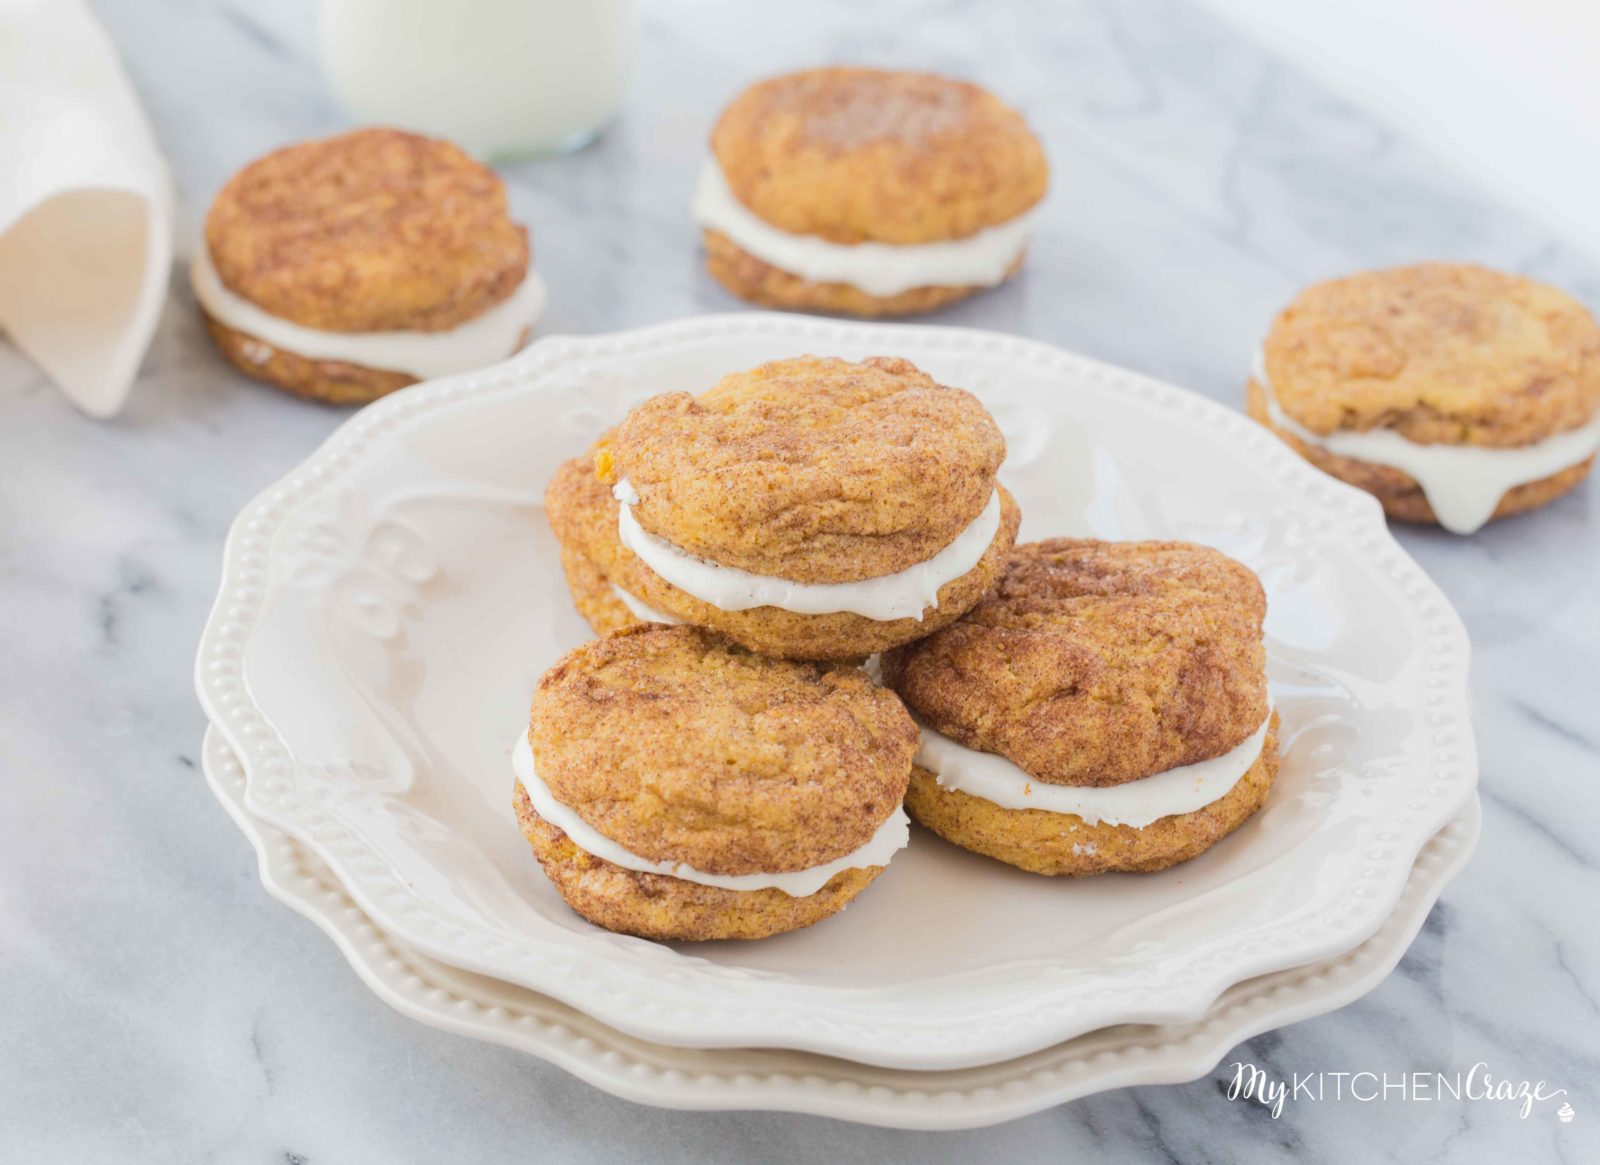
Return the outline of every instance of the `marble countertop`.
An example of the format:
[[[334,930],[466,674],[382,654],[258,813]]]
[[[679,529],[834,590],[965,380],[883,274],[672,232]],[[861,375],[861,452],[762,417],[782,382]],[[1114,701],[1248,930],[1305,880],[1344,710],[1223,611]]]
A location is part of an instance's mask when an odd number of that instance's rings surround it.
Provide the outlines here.
[[[213,594],[226,524],[251,495],[295,464],[347,415],[253,385],[228,369],[206,340],[184,281],[174,274],[171,300],[126,413],[108,423],[78,415],[21,355],[0,344],[0,595],[6,660],[0,695],[0,1159],[22,1161],[405,1162],[443,1160],[1057,1160],[1578,1160],[1600,1113],[1600,840],[1600,602],[1600,502],[1594,482],[1545,510],[1463,540],[1425,529],[1399,535],[1459,607],[1473,636],[1485,827],[1476,859],[1449,888],[1399,970],[1359,1004],[1249,1041],[1233,1055],[1276,1071],[1464,1071],[1483,1060],[1496,1076],[1568,1087],[1578,1119],[1568,1126],[1492,1104],[1331,1101],[1290,1106],[1281,1117],[1223,1098],[1224,1069],[1191,1084],[1108,1093],[989,1130],[943,1135],[890,1132],[795,1115],[669,1113],[613,1099],[529,1057],[427,1029],[372,997],[323,935],[262,892],[250,849],[205,788],[196,767],[204,720],[190,685],[193,648]],[[571,158],[504,171],[553,297],[544,332],[600,332],[735,306],[701,270],[686,206],[710,119],[753,76],[827,60],[939,68],[988,82],[1026,111],[1052,156],[1056,182],[1024,277],[936,318],[1044,339],[1238,403],[1250,352],[1274,311],[1303,283],[1355,269],[1437,256],[1475,260],[1553,281],[1600,308],[1600,269],[1184,0],[854,5],[843,0],[781,5],[643,0],[638,74],[625,115],[599,144]],[[207,201],[232,170],[268,149],[345,125],[319,78],[311,4],[212,0],[98,0],[175,170],[182,250],[191,248]]]

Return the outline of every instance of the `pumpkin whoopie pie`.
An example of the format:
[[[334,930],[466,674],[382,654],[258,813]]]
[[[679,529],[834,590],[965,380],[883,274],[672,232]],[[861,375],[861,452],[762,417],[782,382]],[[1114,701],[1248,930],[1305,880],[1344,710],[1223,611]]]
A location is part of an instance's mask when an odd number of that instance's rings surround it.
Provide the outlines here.
[[[1006,445],[992,418],[971,393],[939,385],[904,359],[874,358],[858,363],[803,356],[730,375],[698,397],[682,392],[655,397],[637,408],[587,455],[564,464],[546,490],[546,512],[562,548],[577,605],[599,631],[648,616],[714,628],[754,651],[781,658],[856,660],[927,634],[957,619],[989,590],[1014,539],[1019,517],[1015,503],[995,479]]]
[[[492,171],[449,143],[393,129],[366,129],[280,149],[246,166],[223,187],[208,213],[203,244],[192,266],[192,283],[209,332],[227,358],[243,372],[299,395],[339,404],[363,403],[420,380],[466,371],[506,358],[524,342],[545,301],[544,288],[531,270],[527,230],[509,218],[504,185]]]
[[[532,702],[529,727],[516,746],[515,810],[522,830],[548,877],[573,909],[601,927],[654,939],[759,938],[811,925],[845,907],[907,842],[908,826],[901,804],[918,742],[917,728],[894,694],[875,686],[858,667],[766,660],[703,628],[642,624],[580,646],[542,676]]]
[[[737,297],[767,306],[868,316],[892,316],[926,312],[1002,282],[1019,269],[1032,231],[1032,212],[1047,190],[1048,168],[1041,145],[1017,112],[977,85],[937,75],[866,68],[822,68],[775,77],[753,85],[733,101],[717,122],[694,204],[712,276]]]
[[[1465,264],[1429,263],[1338,278],[1306,289],[1277,317],[1258,355],[1247,389],[1247,410],[1314,465],[1376,496],[1390,517],[1409,522],[1435,522],[1457,533],[1471,533],[1490,521],[1545,504],[1576,486],[1588,474],[1600,445],[1600,327],[1586,308],[1568,295],[1532,280]]]
[[[883,654],[883,682],[901,696],[924,728],[906,805],[913,818],[952,843],[1032,872],[1054,875],[1160,870],[1204,852],[1261,808],[1278,770],[1276,719],[1268,700],[1262,633],[1266,599],[1254,573],[1216,550],[1183,542],[1108,542],[1063,538],[1016,546],[993,593],[959,621],[926,638]]]

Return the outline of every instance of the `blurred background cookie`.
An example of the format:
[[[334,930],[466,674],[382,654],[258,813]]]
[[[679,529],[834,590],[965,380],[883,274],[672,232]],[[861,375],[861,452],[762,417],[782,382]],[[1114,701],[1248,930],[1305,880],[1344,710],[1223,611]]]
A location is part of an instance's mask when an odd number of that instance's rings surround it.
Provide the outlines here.
[[[758,938],[807,926],[838,911],[868,885],[907,841],[909,830],[901,804],[917,743],[917,729],[899,701],[855,668],[768,660],[700,628],[645,625],[581,646],[558,662],[540,681],[532,703],[530,727],[515,747],[516,811],[521,828],[550,880],[575,911],[607,929],[658,939]]]
[[[1278,772],[1276,726],[1267,691],[1262,630],[1266,607],[1261,585],[1249,570],[1217,550],[1182,542],[1107,542],[1063,538],[1016,546],[993,593],[958,622],[925,639],[883,654],[882,676],[922,723],[922,742],[906,803],[912,817],[952,843],[1036,873],[1058,875],[1160,870],[1204,852],[1259,810]]]
[[[1600,328],[1585,306],[1558,290],[1528,279],[1465,264],[1432,263],[1352,275],[1307,288],[1277,317],[1257,357],[1247,389],[1247,411],[1319,468],[1375,495],[1391,518],[1439,524],[1457,533],[1471,533],[1491,520],[1540,506],[1575,487],[1588,473],[1600,444]]]
[[[509,218],[504,185],[492,171],[448,143],[392,129],[367,129],[280,149],[246,166],[224,186],[210,209],[191,278],[209,332],[228,359],[243,372],[300,395],[340,404],[362,403],[417,381],[479,368],[505,358],[524,343],[546,300],[544,289],[531,269],[527,230]]]
[[[1017,112],[974,84],[929,74],[858,68],[823,68],[768,79],[748,88],[724,111],[711,136],[711,152],[694,200],[711,275],[736,296],[766,306],[867,316],[891,316],[925,312],[1001,283],[1021,266],[1031,232],[1031,213],[1047,191],[1048,169],[1041,145]]]
[[[656,397],[637,408],[587,456],[565,463],[546,490],[546,514],[569,559],[567,573],[579,608],[598,630],[650,616],[712,627],[754,650],[784,658],[857,659],[929,633],[959,617],[989,590],[1015,537],[1019,516],[1014,500],[995,480],[1006,446],[995,422],[971,393],[939,385],[904,359],[876,358],[858,363],[803,356],[732,374],[699,398],[680,392]]]

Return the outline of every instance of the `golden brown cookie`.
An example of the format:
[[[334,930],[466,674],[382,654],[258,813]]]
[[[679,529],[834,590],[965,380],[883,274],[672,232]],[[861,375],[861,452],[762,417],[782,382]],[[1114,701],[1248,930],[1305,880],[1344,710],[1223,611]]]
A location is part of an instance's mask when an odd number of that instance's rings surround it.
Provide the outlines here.
[[[753,650],[780,658],[855,660],[938,629],[957,618],[989,590],[1013,541],[1020,517],[1013,499],[994,482],[1005,444],[993,422],[971,394],[939,386],[902,360],[878,359],[857,364],[806,357],[731,376],[701,398],[675,393],[649,402],[599,442],[591,455],[562,465],[546,490],[546,513],[562,547],[645,606],[681,621],[715,628]],[[624,481],[640,495],[633,513],[645,531],[714,564],[799,583],[836,583],[884,577],[929,561],[962,535],[998,496],[1000,521],[974,566],[938,587],[937,604],[916,617],[874,619],[848,611],[812,615],[771,606],[725,611],[667,582],[624,545],[618,531],[620,506],[609,486]],[[568,570],[576,603],[597,629],[610,626],[613,615],[600,610]]]
[[[942,788],[932,773],[915,766],[906,801],[907,812],[920,824],[951,843],[1031,872],[1056,876],[1081,876],[1110,872],[1156,872],[1200,855],[1245,822],[1263,805],[1279,770],[1277,719],[1275,714],[1260,757],[1225,796],[1195,811],[1167,816],[1139,828],[1100,821],[1091,823],[1076,815],[1030,809],[1012,810],[956,789]]]
[[[991,546],[973,570],[940,588],[938,608],[925,612],[922,622],[908,618],[881,622],[851,613],[805,615],[767,606],[744,611],[722,611],[666,582],[620,543],[617,530],[618,503],[594,472],[592,454],[563,463],[547,488],[545,499],[550,525],[565,549],[580,557],[586,570],[567,571],[576,606],[598,633],[606,634],[627,619],[638,622],[615,596],[593,590],[588,571],[617,586],[648,607],[686,623],[713,628],[754,651],[776,658],[854,661],[937,630],[954,621],[991,588],[1015,537],[1020,515],[1013,499],[1001,486],[1002,521]]]
[[[370,368],[346,362],[306,358],[283,350],[221,323],[202,308],[201,315],[208,332],[226,359],[243,373],[253,378],[269,382],[295,395],[336,405],[360,405],[416,382],[409,374]]]
[[[736,198],[756,215],[779,230],[845,244],[873,241],[895,244],[920,244],[962,237],[1015,218],[1042,200],[1048,184],[1048,167],[1041,146],[1018,113],[977,85],[937,75],[878,69],[838,67],[809,70],[767,79],[748,88],[727,107],[712,133],[711,150]]]
[[[901,801],[918,733],[897,698],[872,684],[859,669],[764,659],[701,628],[651,624],[591,642],[567,654],[539,680],[530,712],[530,738],[540,778],[558,800],[612,840],[651,860],[683,862],[705,873],[730,875],[792,871],[824,864],[862,847]]]
[[[1182,542],[1112,542],[1063,538],[1016,546],[994,591],[961,620],[929,637],[883,654],[883,683],[901,695],[929,732],[1008,762],[1019,788],[1111,789],[1233,753],[1257,736],[1269,715],[1262,631],[1266,602],[1257,578],[1241,564],[1210,548]],[[1224,796],[1198,809],[1170,814],[1140,826],[1088,821],[1074,813],[1011,807],[939,783],[931,771],[914,777],[907,809],[920,821],[953,842],[1036,872],[1070,874],[1163,868],[1205,850],[1256,810],[1276,774],[1276,734],[1269,728],[1262,750]],[[935,764],[939,753],[924,749],[922,764]]]
[[[392,129],[366,129],[278,150],[246,166],[224,186],[207,214],[205,252],[224,291],[287,323],[325,333],[442,333],[472,321],[510,298],[527,277],[530,257],[526,230],[509,218],[504,186],[494,172],[448,143]],[[357,403],[416,381],[409,372],[302,356],[269,344],[207,311],[207,326],[229,359],[243,371],[299,394],[342,403]]]
[[[1403,470],[1336,454],[1278,426],[1271,415],[1261,386],[1253,378],[1247,387],[1247,415],[1268,428],[1315,467],[1375,496],[1390,519],[1424,525],[1438,522],[1432,507],[1419,483]],[[1596,457],[1592,455],[1580,463],[1541,479],[1512,487],[1501,498],[1492,515],[1494,519],[1512,516],[1541,506],[1561,496],[1580,484],[1592,469]]]
[[[1043,782],[1078,786],[1113,786],[1225,753],[1256,731],[1267,715],[1262,627],[1266,606],[1261,584],[1246,567],[1212,548],[1181,542],[1114,542],[1061,538],[1016,546],[994,591],[953,627],[884,655],[883,678],[930,727],[972,749],[1003,755]]]
[[[891,296],[874,296],[844,282],[817,283],[784,271],[744,251],[719,231],[706,229],[702,236],[707,255],[707,270],[727,291],[749,302],[772,308],[883,318],[927,313],[986,289],[980,285],[914,288]],[[1020,254],[1009,271],[1013,274],[1022,267],[1023,258]]]
[[[1263,345],[1260,368],[1247,385],[1247,410],[1320,468],[1377,496],[1391,518],[1423,522],[1437,520],[1424,484],[1399,467],[1327,450],[1318,443],[1334,434],[1390,432],[1417,446],[1466,446],[1494,450],[1522,449],[1589,424],[1600,410],[1600,326],[1581,304],[1558,290],[1525,278],[1466,264],[1429,263],[1338,278],[1306,289],[1278,316]],[[1504,516],[1542,505],[1582,481],[1592,457],[1580,459],[1506,491],[1492,516]]]
[[[764,224],[785,234],[848,246],[865,243],[912,247],[958,240],[1018,219],[1044,198],[1049,171],[1041,145],[1018,113],[980,87],[948,77],[890,70],[840,67],[809,70],[763,80],[740,94],[723,113],[711,135],[712,160],[733,199]],[[894,294],[873,293],[847,283],[812,281],[769,262],[714,228],[705,233],[710,273],[734,294],[771,306],[872,316],[901,315],[933,309],[982,289],[981,285],[908,287]],[[1010,270],[1021,265],[1020,248]]]
[[[246,166],[223,187],[207,215],[204,241],[225,286],[273,315],[318,330],[354,332],[447,330],[507,298],[525,276],[529,256],[526,230],[509,219],[504,186],[494,172],[449,143],[394,129],[365,129],[280,149]]]
[[[919,737],[898,698],[872,684],[859,669],[771,660],[755,655],[704,629],[646,623],[579,647],[541,678],[531,706],[529,736],[537,779],[558,803],[613,844],[644,861],[677,863],[706,876],[782,875],[828,865],[861,850],[899,810]],[[839,908],[876,874],[878,865],[837,872],[819,891],[794,898],[779,888],[731,889],[695,883],[691,878],[628,870],[580,851],[563,831],[542,820],[519,791],[519,818],[543,865],[574,908],[602,925],[660,938],[752,937],[808,924]]]
[[[626,479],[641,499],[632,507],[641,527],[688,552],[722,565],[805,583],[845,582],[899,572],[929,559],[972,523],[990,502],[1006,444],[995,422],[972,393],[939,385],[906,360],[878,356],[858,363],[809,356],[774,362],[727,376],[699,397],[679,392],[655,397],[636,408],[603,444],[596,464],[602,481],[611,486]]]
[[[237,368],[247,375],[270,383],[295,395],[335,405],[362,405],[417,381],[409,374],[367,367],[344,361],[312,359],[289,352],[222,324],[202,308],[201,315],[207,330],[223,355]],[[525,329],[516,346],[520,347],[526,342],[529,332]]]
[[[581,916],[609,930],[657,940],[757,939],[804,928],[839,912],[882,872],[882,866],[843,870],[814,894],[796,898],[776,888],[740,891],[704,885],[665,875],[630,870],[583,851],[564,832],[538,816],[520,783],[515,789],[515,806],[519,825],[543,870],[567,903]]]

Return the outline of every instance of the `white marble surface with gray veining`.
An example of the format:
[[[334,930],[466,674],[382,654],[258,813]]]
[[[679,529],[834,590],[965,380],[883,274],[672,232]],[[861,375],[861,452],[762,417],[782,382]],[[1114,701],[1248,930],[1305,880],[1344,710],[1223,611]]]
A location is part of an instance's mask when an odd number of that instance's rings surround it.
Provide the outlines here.
[[[249,848],[195,771],[203,720],[189,683],[193,649],[214,590],[226,524],[249,496],[293,466],[344,417],[242,380],[210,348],[178,277],[128,411],[110,423],[79,416],[14,349],[0,345],[0,1159],[7,1162],[834,1161],[1151,1159],[1187,1161],[1592,1160],[1600,1108],[1600,513],[1594,483],[1545,510],[1463,540],[1421,529],[1400,536],[1458,605],[1472,633],[1486,823],[1481,846],[1395,974],[1359,1004],[1252,1040],[1232,1054],[1276,1071],[1463,1071],[1482,1059],[1496,1075],[1568,1087],[1575,1120],[1480,1103],[1296,1103],[1279,1118],[1222,1096],[1223,1070],[1192,1084],[1109,1093],[989,1130],[940,1135],[891,1132],[795,1115],[670,1113],[613,1099],[529,1057],[427,1029],[373,998],[322,934],[262,892]],[[1025,110],[1053,157],[1055,183],[1024,278],[936,318],[1038,337],[1237,403],[1251,350],[1274,310],[1304,282],[1356,269],[1434,256],[1476,260],[1551,280],[1600,307],[1600,269],[1183,0],[774,4],[644,0],[637,78],[624,116],[600,144],[572,158],[504,171],[554,297],[544,331],[594,333],[736,306],[701,272],[685,207],[711,117],[742,84],[759,75],[819,62],[878,62],[948,71],[987,82]],[[168,151],[179,189],[179,238],[190,248],[209,197],[233,170],[265,150],[345,125],[319,78],[309,0],[95,0]]]

